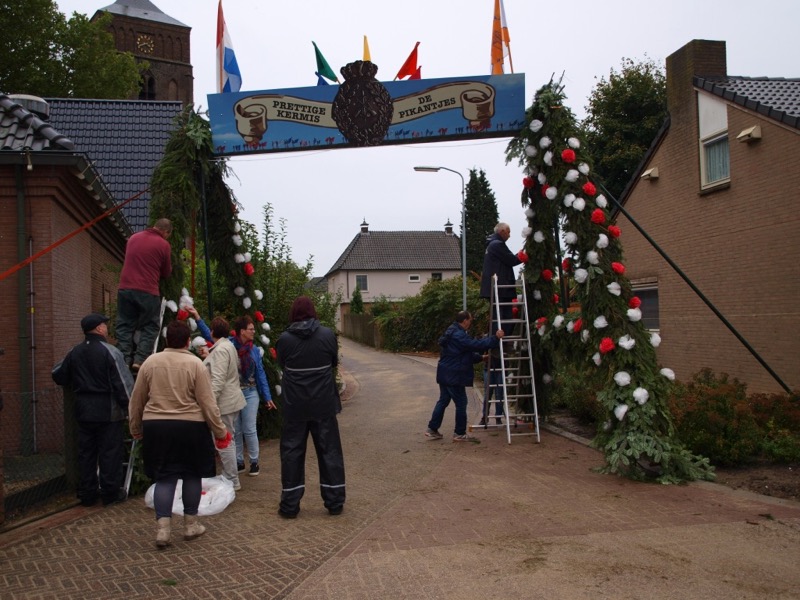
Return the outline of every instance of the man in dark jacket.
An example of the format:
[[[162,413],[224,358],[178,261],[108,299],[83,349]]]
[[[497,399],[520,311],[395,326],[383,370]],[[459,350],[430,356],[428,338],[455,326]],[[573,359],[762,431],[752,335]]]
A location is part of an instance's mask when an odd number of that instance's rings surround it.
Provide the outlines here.
[[[505,244],[510,236],[510,228],[508,224],[501,222],[494,227],[495,233],[488,240],[484,258],[481,282],[480,296],[488,300],[492,295],[492,278],[496,274],[498,286],[508,286],[498,288],[497,300],[500,305],[501,323],[512,318],[512,307],[510,303],[518,296],[515,285],[516,280],[513,268],[529,260],[523,249],[514,255]],[[491,314],[492,326],[492,331],[498,330],[496,307],[492,306]]]
[[[313,303],[308,297],[302,296],[295,300],[290,310],[290,325],[276,342],[278,361],[283,370],[283,424],[280,442],[282,492],[278,513],[285,518],[295,518],[300,510],[300,501],[304,494],[304,469],[308,434],[312,437],[318,460],[321,495],[325,506],[331,515],[341,515],[345,498],[345,475],[342,448],[336,414],[341,411],[341,404],[334,376],[334,370],[338,364],[338,345],[334,332],[320,324]]]
[[[53,368],[52,377],[56,384],[70,387],[75,395],[75,415],[78,427],[78,459],[79,473],[78,496],[83,506],[93,506],[100,495],[104,506],[125,499],[125,492],[122,488],[124,455],[123,434],[129,400],[133,387],[133,379],[121,353],[107,341],[107,322],[109,318],[101,314],[91,313],[80,321],[86,340],[71,349],[62,361]]]
[[[455,322],[451,324],[439,340],[440,349],[440,358],[438,362],[436,379],[440,389],[440,397],[434,409],[425,435],[432,439],[442,439],[443,435],[439,431],[446,408],[452,399],[456,408],[453,442],[471,441],[476,439],[466,433],[467,419],[467,397],[465,387],[473,387],[474,373],[473,364],[482,361],[482,352],[499,347],[499,341],[504,335],[503,329],[499,329],[491,336],[479,339],[471,338],[467,332],[472,323],[472,315],[467,311],[461,311],[457,314]]]

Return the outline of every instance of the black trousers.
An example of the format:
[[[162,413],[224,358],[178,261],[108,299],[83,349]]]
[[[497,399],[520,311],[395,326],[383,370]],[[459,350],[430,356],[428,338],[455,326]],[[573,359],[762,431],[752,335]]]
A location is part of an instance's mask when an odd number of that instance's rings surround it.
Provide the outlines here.
[[[337,418],[334,416],[328,419],[291,422],[284,421],[280,443],[282,491],[280,505],[280,510],[284,513],[292,515],[299,513],[301,499],[305,490],[305,460],[308,435],[311,435],[317,455],[320,480],[320,493],[326,508],[336,510],[343,506],[345,499],[345,476],[343,456]]]
[[[79,499],[85,503],[92,503],[98,499],[98,493],[105,502],[115,501],[123,484],[123,472],[124,450],[123,439],[124,421],[103,422],[78,421],[78,455],[79,481],[77,493]]]

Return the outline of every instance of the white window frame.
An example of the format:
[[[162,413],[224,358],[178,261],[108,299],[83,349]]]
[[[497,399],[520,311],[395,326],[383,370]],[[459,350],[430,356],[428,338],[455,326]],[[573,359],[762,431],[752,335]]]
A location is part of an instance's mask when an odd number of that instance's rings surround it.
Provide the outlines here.
[[[700,140],[700,151],[701,189],[710,189],[730,182],[730,144],[728,138],[728,131],[724,130],[705,137]],[[709,174],[707,154],[710,147],[715,144],[724,140],[726,142],[727,150],[727,175],[718,179],[713,180],[709,180]]]
[[[421,280],[420,275],[416,274],[409,274],[408,279],[409,283],[420,283]]]

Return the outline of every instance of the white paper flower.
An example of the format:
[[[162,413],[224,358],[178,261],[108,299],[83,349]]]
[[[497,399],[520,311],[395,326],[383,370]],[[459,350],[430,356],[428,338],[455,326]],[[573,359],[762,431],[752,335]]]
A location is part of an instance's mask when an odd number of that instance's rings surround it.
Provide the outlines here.
[[[534,165],[527,165],[523,170],[523,175],[526,176],[530,177],[535,176],[537,172]]]
[[[596,243],[596,247],[600,249],[603,249],[609,246],[609,239],[607,235],[602,233],[598,235],[598,239]]]
[[[197,329],[197,325],[195,320],[193,319],[195,318],[190,317],[188,320],[188,321],[190,328],[191,331],[196,331]]]
[[[614,413],[618,420],[622,421],[629,408],[627,404],[623,404],[621,405],[617,405],[614,409]]]
[[[557,188],[553,186],[547,188],[545,194],[548,200],[553,200],[557,197],[558,192]]]
[[[599,264],[599,254],[595,251],[591,251],[587,252],[586,257],[587,262],[588,262],[593,265],[595,265]]]
[[[602,315],[598,316],[594,320],[593,324],[596,329],[601,329],[607,327],[608,325],[607,319]]]
[[[245,262],[250,262],[252,257],[250,252],[245,252],[243,255],[245,259]]]
[[[542,380],[544,384],[550,384],[553,380],[552,376],[548,374],[544,373],[542,377]]]
[[[610,431],[612,424],[610,420],[608,420],[604,422],[602,426],[603,431],[606,432]]]
[[[538,290],[534,290],[534,294],[533,295],[535,300],[540,301],[542,298],[541,292]]]
[[[587,280],[588,276],[588,271],[584,269],[580,268],[575,270],[574,276],[576,283],[583,283]]]
[[[207,345],[205,339],[201,336],[197,336],[192,338],[192,342],[191,343],[192,347],[196,348]]]
[[[590,335],[588,329],[583,329],[581,332],[581,339],[584,343],[588,342]]]
[[[252,302],[250,298],[248,297],[244,297],[242,303],[244,308],[247,310],[252,306]]]
[[[612,282],[611,284],[607,285],[607,289],[612,295],[619,296],[621,295],[621,286],[616,282]]]
[[[538,150],[532,145],[527,145],[525,148],[525,152],[528,157],[534,157],[538,154]]]
[[[574,202],[572,206],[573,209],[577,211],[583,211],[586,205],[586,203],[584,199],[579,197]]]
[[[531,232],[532,232],[532,228],[526,226],[521,229],[521,236],[525,239],[530,236]]]
[[[234,288],[233,292],[235,295],[240,297],[244,295],[245,291],[244,287],[238,286]]]
[[[563,325],[564,319],[563,315],[558,315],[554,318],[553,323],[553,327],[556,329],[560,329]]]
[[[660,374],[661,374],[671,381],[675,381],[675,374],[673,370],[668,368],[663,368],[660,370]]]
[[[279,396],[280,396],[282,392],[282,388],[280,385],[276,385],[275,387],[276,395]]]
[[[234,254],[234,259],[237,264],[240,264],[246,262],[243,254],[239,253]]]
[[[234,245],[238,247],[242,245],[243,241],[241,237],[237,234],[232,236],[232,241]]]
[[[552,143],[551,139],[547,136],[543,136],[539,141],[539,147],[542,149],[549,148]]]
[[[590,170],[590,168],[588,164],[584,162],[580,162],[578,166],[578,171],[585,176],[589,174]]]
[[[261,325],[262,329],[267,332],[268,332],[272,329],[271,328],[268,322],[263,322]]]
[[[545,239],[544,235],[542,231],[536,231],[533,236],[533,240],[537,243],[542,243]]]
[[[592,357],[593,362],[598,366],[600,366],[602,360],[599,352],[596,352]]]
[[[566,194],[563,200],[563,205],[568,208],[571,207],[575,199],[575,195],[571,193],[567,193],[569,194]]]
[[[624,371],[618,371],[614,376],[614,380],[618,386],[623,387],[630,385],[631,379],[630,374]]]
[[[653,334],[652,332],[650,339],[651,344],[655,349],[659,346],[661,342],[661,338],[659,334],[655,332]]]
[[[595,198],[595,202],[599,208],[606,208],[608,204],[607,200],[603,194],[599,195]]]
[[[270,342],[270,339],[265,335],[261,335],[260,338],[264,346],[268,346]]]
[[[551,166],[552,166],[552,162],[553,154],[551,151],[547,151],[543,157],[543,161],[546,165]]]
[[[161,333],[162,337],[166,339],[167,327],[163,327],[161,331]]]
[[[570,231],[565,233],[564,236],[565,243],[571,245],[575,244],[578,240],[578,237],[576,233]]]
[[[627,316],[631,322],[636,322],[640,321],[642,317],[642,313],[639,308],[627,309]]]
[[[639,387],[634,390],[633,395],[634,398],[639,405],[643,405],[648,401],[649,397],[649,392],[645,388]]]
[[[171,312],[175,313],[178,309],[177,305],[174,300],[170,300],[166,302],[166,307],[170,309]]]
[[[570,169],[565,176],[566,181],[571,183],[577,181],[578,178],[580,174],[579,173],[577,169]]]
[[[569,333],[572,333],[574,330],[574,321],[569,321],[567,324],[566,328]]]
[[[533,119],[529,125],[529,128],[531,132],[536,133],[542,128],[543,124],[543,122],[537,119]]]
[[[263,359],[264,353],[265,355],[265,350],[263,347],[259,346],[258,345],[258,350],[261,358]]]
[[[576,149],[580,148],[580,142],[577,138],[573,137],[569,137],[567,141],[569,146],[574,149]]]
[[[618,343],[619,346],[627,350],[631,350],[635,346],[636,342],[630,335],[627,334],[619,338]]]
[[[533,218],[535,214],[535,212],[532,208],[528,207],[524,212],[525,216],[529,219]]]
[[[547,179],[544,173],[539,173],[537,177],[537,179],[540,185],[544,185],[547,181]]]
[[[178,305],[180,309],[181,308],[192,307],[194,303],[193,304],[193,299],[187,294],[185,294],[180,297]]]
[[[241,226],[239,222],[235,220],[234,225],[234,231],[237,233],[241,231]]]
[[[261,300],[263,299],[263,293],[259,290],[255,289],[257,290],[254,290],[254,295],[256,299],[260,301]]]

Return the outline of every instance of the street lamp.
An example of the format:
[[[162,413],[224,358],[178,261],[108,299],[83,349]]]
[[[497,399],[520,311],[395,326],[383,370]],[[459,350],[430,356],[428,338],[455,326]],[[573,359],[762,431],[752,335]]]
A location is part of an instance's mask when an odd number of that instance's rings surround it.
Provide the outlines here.
[[[462,300],[463,310],[467,311],[467,290],[466,267],[466,219],[465,196],[465,181],[463,175],[458,171],[442,166],[415,166],[414,170],[420,172],[437,172],[441,170],[447,171],[458,175],[461,179],[461,193],[462,197],[461,210],[461,225],[462,229],[461,236],[461,243],[462,257],[461,261],[462,281]]]

